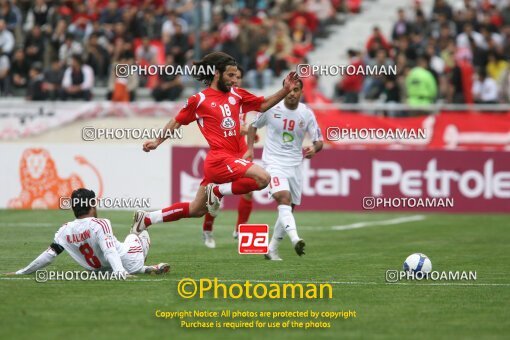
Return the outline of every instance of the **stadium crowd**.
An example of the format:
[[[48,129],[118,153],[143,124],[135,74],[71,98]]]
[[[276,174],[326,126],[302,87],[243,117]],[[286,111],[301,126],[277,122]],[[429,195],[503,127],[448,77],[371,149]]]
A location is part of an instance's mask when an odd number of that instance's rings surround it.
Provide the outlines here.
[[[335,91],[337,99],[347,103],[356,103],[361,100],[425,105],[439,101],[446,103],[463,104],[479,103],[483,104],[506,103],[510,102],[510,0],[436,0],[431,13],[425,13],[419,1],[414,2],[412,13],[408,13],[402,8],[397,11],[398,18],[393,27],[390,37],[385,36],[378,27],[374,27],[363,51],[351,49],[347,51],[351,65],[397,65],[397,75],[371,76],[353,75],[345,76],[336,84]]]
[[[135,74],[120,79],[115,73],[115,64],[162,65],[189,65],[194,56],[193,50],[196,39],[194,25],[198,20],[193,0],[85,0],[0,0],[0,96],[24,96],[29,100],[91,100],[93,86],[106,86],[108,90],[107,98],[116,101],[133,101],[140,86],[150,88],[156,101],[178,99],[182,92],[184,79],[178,75],[140,76]],[[301,62],[313,47],[315,38],[327,34],[326,26],[335,21],[336,12],[345,10],[347,2],[359,7],[361,1],[345,0],[312,0],[304,1],[282,0],[271,1],[261,0],[201,0],[201,14],[200,47],[203,54],[213,51],[224,51],[239,60],[245,71],[245,84],[249,87],[260,88],[272,82],[273,77]]]

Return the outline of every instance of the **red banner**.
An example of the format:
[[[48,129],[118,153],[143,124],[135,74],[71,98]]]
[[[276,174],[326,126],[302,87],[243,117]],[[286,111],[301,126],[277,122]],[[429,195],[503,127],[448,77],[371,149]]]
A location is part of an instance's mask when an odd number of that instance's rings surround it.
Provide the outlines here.
[[[334,110],[316,110],[317,120],[323,131],[325,138],[332,146],[342,148],[352,147],[381,148],[412,148],[472,150],[510,150],[510,114],[450,113],[445,113],[423,117],[397,118],[376,117],[352,112],[331,112]],[[421,136],[417,135],[420,130],[425,133]],[[400,137],[394,132],[401,132]],[[333,131],[338,128],[339,134]],[[375,134],[376,130],[381,133]]]
[[[311,160],[305,160],[303,170],[303,190],[302,203],[298,210],[324,210],[337,211],[388,210],[454,212],[510,212],[510,153],[506,152],[407,150],[345,150],[327,149],[318,154]],[[203,175],[203,163],[207,149],[195,148],[173,147],[172,152],[172,202],[193,200]],[[254,193],[254,209],[274,209],[274,201],[268,198],[266,190]],[[225,197],[224,207],[228,209],[237,209],[237,197]],[[378,200],[378,207],[370,207],[371,199]],[[255,156],[260,157],[260,149]]]
[[[318,122],[322,129],[326,141],[336,148],[416,149],[477,150],[510,150],[510,113],[448,112],[443,112],[439,114],[419,117],[395,118],[372,116],[365,113],[343,111],[336,108],[326,109],[320,108],[314,109]],[[414,138],[383,138],[379,135],[372,138],[355,138],[351,135],[337,138],[342,136],[341,132],[351,132],[358,133],[357,137],[361,137],[368,129],[386,131],[414,131],[421,130],[426,132],[424,137]],[[312,77],[302,79],[304,86],[304,101],[310,105],[330,105],[334,103],[318,90],[316,79]],[[387,133],[385,137],[390,137]]]

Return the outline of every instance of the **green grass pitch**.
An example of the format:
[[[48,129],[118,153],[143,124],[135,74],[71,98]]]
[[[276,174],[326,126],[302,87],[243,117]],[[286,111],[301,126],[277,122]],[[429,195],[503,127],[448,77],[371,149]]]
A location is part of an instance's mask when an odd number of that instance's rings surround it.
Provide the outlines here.
[[[123,282],[81,281],[36,283],[33,275],[22,278],[0,275],[0,338],[5,339],[184,339],[247,338],[300,339],[379,338],[383,339],[410,338],[426,339],[435,338],[507,338],[510,328],[510,251],[510,215],[424,214],[424,220],[390,225],[376,225],[350,230],[331,230],[330,226],[347,225],[360,222],[382,221],[408,215],[397,213],[295,213],[301,235],[307,242],[307,253],[303,258],[296,257],[287,238],[280,249],[284,262],[265,261],[259,256],[237,254],[237,245],[231,235],[236,212],[222,212],[216,223],[215,236],[218,247],[212,251],[202,244],[201,219],[190,219],[153,226],[150,230],[152,245],[148,259],[149,263],[170,262],[172,269],[166,276],[138,276]],[[169,311],[202,310],[296,311],[309,309],[323,311],[356,310],[357,318],[332,321],[330,329],[218,329],[210,330],[181,328],[178,320],[157,319],[154,314],[157,309]],[[183,299],[176,293],[177,282],[184,277],[229,280],[317,282],[333,282],[333,299],[313,300],[284,299],[277,300],[221,299],[205,298]],[[72,218],[69,211],[18,211],[0,210],[0,273],[14,271],[26,265],[48,246],[59,226]],[[385,284],[385,272],[389,269],[400,269],[405,258],[413,252],[423,252],[431,258],[434,270],[477,271],[477,282],[406,282],[402,284]],[[111,219],[115,235],[121,242],[130,228],[131,212],[103,211],[99,216]],[[81,270],[65,252],[48,269],[56,270]],[[273,224],[277,212],[253,212],[251,222]]]

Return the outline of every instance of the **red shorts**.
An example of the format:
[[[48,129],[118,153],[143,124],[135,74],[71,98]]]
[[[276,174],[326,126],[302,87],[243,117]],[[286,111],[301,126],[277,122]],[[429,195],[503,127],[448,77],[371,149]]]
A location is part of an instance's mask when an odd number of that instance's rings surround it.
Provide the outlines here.
[[[237,155],[233,155],[224,153],[212,152],[208,153],[204,165],[204,178],[200,185],[204,186],[210,183],[215,183],[219,184],[232,182],[244,176],[246,172],[254,163],[241,157],[246,153],[243,151]]]

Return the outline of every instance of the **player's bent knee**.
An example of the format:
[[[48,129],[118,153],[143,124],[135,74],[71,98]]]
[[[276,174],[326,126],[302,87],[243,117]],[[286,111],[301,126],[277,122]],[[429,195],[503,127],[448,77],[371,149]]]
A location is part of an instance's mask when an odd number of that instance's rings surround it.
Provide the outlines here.
[[[271,178],[270,174],[266,171],[264,171],[260,176],[258,182],[260,189],[263,189],[268,186],[271,180]]]

